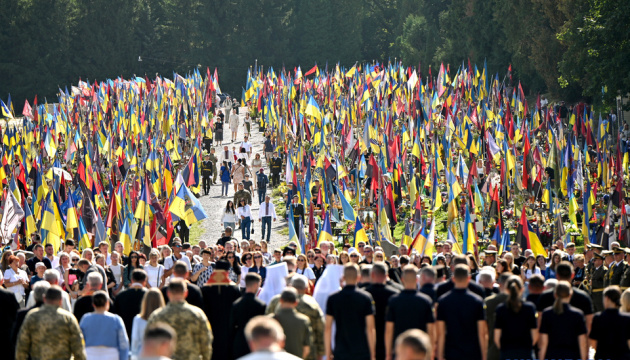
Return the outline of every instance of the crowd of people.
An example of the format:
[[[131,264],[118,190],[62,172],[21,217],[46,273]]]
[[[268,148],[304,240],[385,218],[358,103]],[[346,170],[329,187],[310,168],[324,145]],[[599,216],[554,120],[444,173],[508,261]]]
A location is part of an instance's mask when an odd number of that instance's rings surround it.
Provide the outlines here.
[[[630,290],[608,274],[601,289],[590,279],[588,292],[576,278],[582,270],[589,276],[607,265],[627,267],[626,252],[616,246],[611,256],[597,247],[586,249],[587,263],[569,247],[555,251],[560,260],[544,259],[553,275],[530,270],[538,268],[529,250],[522,252],[517,242],[501,258],[490,248],[479,267],[471,255],[453,254],[448,244],[440,244],[441,251],[434,258],[409,255],[406,245],[399,246],[397,255],[385,256],[381,247],[363,243],[339,249],[327,242],[296,257],[297,243],[269,252],[258,242],[240,241],[224,236],[211,245],[205,240],[192,247],[193,255],[188,258],[179,237],[159,251],[152,251],[148,262],[133,251],[129,257],[101,246],[94,255],[86,251],[68,267],[53,267],[58,255],[35,257],[20,269],[20,258],[9,254],[0,300],[3,311],[3,348],[15,350],[15,358],[146,359],[159,355],[176,359],[434,359],[589,359],[589,346],[595,351],[594,359],[622,359],[630,357]],[[37,270],[28,281],[14,281],[12,271],[26,271],[32,262]],[[112,266],[122,266],[118,276],[112,274]],[[70,239],[65,248],[74,256]],[[122,282],[124,272],[129,272],[128,283]],[[313,276],[317,267],[322,268],[320,276]]]
[[[22,119],[3,129],[0,180],[4,185],[0,231],[4,246],[0,263],[4,315],[0,341],[19,359],[115,359],[169,357],[176,359],[504,359],[587,359],[592,348],[596,359],[628,359],[630,295],[628,174],[630,130],[613,112],[597,119],[589,104],[552,104],[542,96],[531,108],[520,84],[463,64],[455,74],[442,65],[437,76],[422,77],[418,68],[376,63],[321,71],[317,66],[303,74],[301,69],[249,73],[240,106],[222,104],[217,72],[204,78],[198,70],[186,76],[107,80],[60,91],[58,104],[25,104]],[[190,226],[213,215],[222,225],[220,238],[190,238]],[[208,215],[198,198],[209,195],[215,185],[227,203]],[[272,224],[286,221],[289,232],[281,244],[272,238]],[[254,152],[253,131],[263,133],[262,152]],[[11,101],[1,113],[14,117]]]

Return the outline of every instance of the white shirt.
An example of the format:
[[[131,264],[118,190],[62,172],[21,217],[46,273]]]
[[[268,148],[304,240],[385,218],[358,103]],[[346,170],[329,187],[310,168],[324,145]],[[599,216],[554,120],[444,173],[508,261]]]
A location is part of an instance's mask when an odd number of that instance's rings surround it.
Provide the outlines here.
[[[4,272],[5,282],[15,282],[22,279],[29,283],[29,279],[26,272],[18,268],[17,273],[11,268],[9,268]],[[17,284],[6,289],[16,294],[16,299],[18,295],[20,300],[25,294],[25,289],[23,285]]]
[[[73,311],[68,293],[64,291],[61,292],[62,296],[62,304],[61,308],[67,311],[71,312]],[[34,306],[35,304],[35,300],[34,296],[29,296],[28,300],[25,306],[25,308],[29,308]],[[46,280],[41,280],[44,281]]]
[[[142,348],[142,340],[144,336],[144,332],[147,324],[147,320],[142,319],[139,314],[134,317],[132,327],[131,341],[131,345],[129,350],[132,357],[136,357],[139,356]]]
[[[59,257],[54,255],[53,254],[52,260],[47,254],[46,257],[50,260],[51,264],[51,268],[53,268],[53,269],[59,266]]]
[[[252,148],[252,146],[250,142],[247,142],[243,141],[240,146],[245,149],[247,153],[250,153]]]
[[[156,267],[154,267],[149,263],[145,263],[144,269],[147,274],[147,278],[148,282],[151,287],[158,287],[160,280],[161,277],[164,273],[164,266],[158,263]]]
[[[244,205],[246,206],[239,207],[237,210],[237,214],[239,219],[241,219],[241,215],[242,216],[246,218],[247,217],[251,218],[251,209],[249,205]]]
[[[299,360],[300,358],[286,352],[282,351],[278,352],[262,351],[251,353],[238,359],[239,360]]]
[[[111,265],[109,266],[115,278],[116,282],[116,286],[120,285],[123,281],[122,277],[122,273],[124,266],[119,263],[118,265]]]
[[[224,209],[222,220],[222,222],[234,223],[237,221],[236,214],[231,212],[228,212]]]
[[[229,163],[234,162],[233,152],[230,150],[228,150],[228,154],[226,158],[225,154],[225,150],[222,150],[218,152],[218,154],[219,162],[222,163],[223,161],[227,161]]]
[[[307,267],[304,269],[297,269],[296,267],[296,272],[297,274],[301,274],[307,277],[308,280],[315,280],[316,278],[313,271],[311,267]]]
[[[174,254],[164,259],[164,268],[165,270],[169,270],[173,267],[175,262],[178,261],[182,261],[186,264],[188,272],[192,270],[192,267],[190,263],[190,259],[184,254],[180,254],[183,256],[179,259],[175,259],[175,255]],[[171,279],[173,276],[173,274],[171,274]]]
[[[269,202],[269,212],[267,212],[267,202],[264,202],[260,204],[259,213],[259,219],[261,219],[264,217],[270,216],[274,219],[277,219],[277,217],[275,209],[275,205],[270,201]]]

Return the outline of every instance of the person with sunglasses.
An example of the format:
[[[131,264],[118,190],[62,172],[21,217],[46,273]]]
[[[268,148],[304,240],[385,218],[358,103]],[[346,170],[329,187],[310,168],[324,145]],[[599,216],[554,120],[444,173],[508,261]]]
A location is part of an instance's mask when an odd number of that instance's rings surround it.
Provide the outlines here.
[[[189,272],[192,270],[190,260],[182,251],[182,243],[180,238],[176,237],[173,242],[173,246],[172,247],[173,251],[172,255],[164,259],[164,267],[165,269],[164,274],[164,278],[168,277],[172,277],[174,264],[178,261],[183,261],[186,265]]]
[[[124,288],[128,288],[131,283],[131,276],[132,272],[136,269],[140,269],[144,268],[140,265],[139,259],[139,255],[136,251],[132,251],[129,256],[130,260],[130,262],[125,268],[123,272],[123,284]]]
[[[258,252],[255,252],[251,254],[253,254],[254,266],[250,268],[249,268],[248,272],[252,272],[256,273],[260,276],[262,281],[262,285],[264,285],[265,279],[267,274],[266,269],[264,265],[262,253]]]
[[[242,262],[241,267],[241,271],[244,275],[248,273],[250,268],[254,267],[254,261],[253,257],[254,257],[253,253],[244,253],[241,258]],[[241,292],[241,293],[245,293],[246,284],[245,277],[247,276],[241,276],[239,285]]]

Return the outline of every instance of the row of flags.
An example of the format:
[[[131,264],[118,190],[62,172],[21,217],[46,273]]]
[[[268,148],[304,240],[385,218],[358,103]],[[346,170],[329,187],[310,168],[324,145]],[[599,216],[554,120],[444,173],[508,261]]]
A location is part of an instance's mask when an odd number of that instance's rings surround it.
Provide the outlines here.
[[[432,254],[437,238],[456,243],[462,252],[477,254],[480,240],[494,241],[505,248],[510,241],[510,229],[517,232],[516,240],[536,254],[545,254],[540,235],[547,223],[568,227],[560,218],[567,214],[571,224],[577,226],[576,213],[584,211],[581,234],[587,244],[599,228],[592,209],[600,193],[610,191],[612,207],[624,210],[624,190],[623,179],[627,179],[630,148],[613,130],[613,124],[609,118],[596,117],[588,105],[581,103],[574,107],[565,120],[551,107],[541,106],[540,96],[530,105],[521,85],[489,72],[486,63],[479,68],[469,62],[454,68],[441,64],[437,76],[397,63],[358,63],[348,69],[339,64],[314,67],[303,73],[300,67],[276,73],[275,68],[249,70],[241,105],[257,108],[266,127],[274,133],[278,149],[285,153],[287,160],[286,179],[293,194],[297,193],[303,206],[314,204],[322,211],[320,231],[315,231],[315,217],[308,220],[310,244],[332,239],[331,223],[354,224],[355,241],[402,241],[421,254]],[[404,201],[411,213],[403,235],[395,239],[391,230],[398,222],[399,207]],[[366,196],[376,212],[366,231],[359,208]],[[547,205],[541,217],[534,217],[528,206],[537,201]],[[436,214],[445,213],[447,223],[436,230]],[[481,239],[478,223],[492,234],[489,239]],[[630,237],[627,227],[621,223],[620,237]],[[317,179],[320,185],[315,194],[311,190]],[[290,239],[299,240],[299,234],[291,234]],[[298,174],[304,178],[303,186],[298,180]]]
[[[102,241],[117,239],[123,242],[126,254],[142,245],[153,247],[168,242],[178,220],[189,226],[207,216],[196,196],[200,189],[201,139],[212,135],[215,95],[220,94],[217,69],[212,75],[208,69],[205,77],[197,70],[184,76],[174,73],[172,79],[162,78],[109,79],[99,82],[80,81],[69,89],[60,89],[56,103],[39,103],[36,96],[32,105],[26,100],[21,117],[17,117],[10,99],[1,103],[2,115],[8,120],[0,135],[2,142],[0,181],[6,186],[2,197],[4,212],[12,215],[3,220],[0,231],[4,243],[18,234],[27,239],[34,233],[39,233],[45,243],[52,243],[58,250],[66,238],[76,239],[81,249],[93,247]],[[28,179],[35,185],[31,190]]]

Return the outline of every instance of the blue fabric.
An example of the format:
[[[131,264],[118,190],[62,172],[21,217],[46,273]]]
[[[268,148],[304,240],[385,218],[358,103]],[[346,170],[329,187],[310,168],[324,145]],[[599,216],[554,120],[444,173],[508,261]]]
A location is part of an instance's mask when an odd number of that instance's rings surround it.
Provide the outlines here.
[[[220,177],[222,182],[228,182],[228,184],[231,180],[231,176],[229,168],[228,168],[225,166],[221,166],[220,171],[221,177]]]
[[[251,218],[249,217],[245,217],[245,218],[241,220],[242,239],[244,239],[249,240],[250,238]]]
[[[262,221],[262,237],[260,238],[264,239],[265,238],[265,234],[267,234],[266,239],[266,240],[268,244],[270,240],[271,228],[272,217],[270,216],[266,216],[261,219]],[[266,233],[266,229],[268,230]]]
[[[116,348],[119,350],[119,360],[128,360],[129,352],[129,342],[124,324],[121,318],[117,315],[107,312],[103,314],[89,313],[84,315],[81,320],[80,327],[83,333],[86,347],[95,346],[102,346]]]

